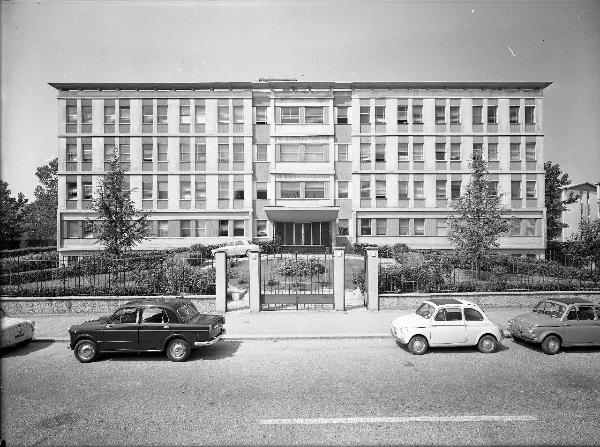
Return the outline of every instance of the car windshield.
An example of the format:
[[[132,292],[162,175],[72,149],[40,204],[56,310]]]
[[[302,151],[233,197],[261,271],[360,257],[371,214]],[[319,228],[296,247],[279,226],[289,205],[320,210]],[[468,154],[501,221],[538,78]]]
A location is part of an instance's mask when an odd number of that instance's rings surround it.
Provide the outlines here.
[[[557,303],[552,302],[548,301],[541,301],[534,307],[533,312],[546,315],[555,318],[561,318],[564,314],[566,307]]]
[[[416,314],[422,317],[427,319],[431,318],[432,315],[435,309],[434,307],[426,303],[424,303],[417,309]]]
[[[185,322],[190,320],[198,315],[199,313],[197,309],[194,305],[193,303],[186,303],[177,309],[177,313],[181,320],[181,321]]]

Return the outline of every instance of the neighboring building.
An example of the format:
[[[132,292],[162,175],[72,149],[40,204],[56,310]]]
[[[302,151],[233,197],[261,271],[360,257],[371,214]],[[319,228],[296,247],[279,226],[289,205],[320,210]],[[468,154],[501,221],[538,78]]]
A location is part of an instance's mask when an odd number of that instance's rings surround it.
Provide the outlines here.
[[[380,244],[403,243],[418,249],[451,249],[447,234],[448,201],[459,196],[470,179],[468,165],[473,153],[487,160],[494,188],[504,193],[504,203],[515,217],[510,236],[500,238],[501,247],[508,252],[543,255],[545,246],[543,92],[548,82],[481,83],[375,82],[360,83],[267,81],[247,83],[123,83],[107,84],[51,83],[58,91],[59,131],[59,170],[58,249],[62,256],[79,255],[99,248],[82,223],[89,214],[92,196],[116,145],[127,169],[133,199],[139,209],[152,210],[152,237],[140,244],[139,249],[189,246],[194,243],[219,243],[235,239],[269,238],[279,234],[284,245],[347,245],[355,242]]]
[[[579,197],[577,202],[567,205],[567,210],[562,212],[562,222],[569,226],[562,229],[561,241],[565,242],[571,238],[574,234],[579,234],[580,223],[588,223],[600,217],[599,210],[599,194],[600,184],[582,183],[583,184],[571,185],[562,188],[562,200],[565,200],[571,194]]]

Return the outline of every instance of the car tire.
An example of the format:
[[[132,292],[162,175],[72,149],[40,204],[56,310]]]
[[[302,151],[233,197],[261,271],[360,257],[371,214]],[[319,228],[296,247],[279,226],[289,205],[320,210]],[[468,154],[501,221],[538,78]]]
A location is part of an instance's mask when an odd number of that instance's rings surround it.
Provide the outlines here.
[[[543,341],[541,346],[544,353],[548,355],[552,355],[556,354],[560,351],[561,347],[561,341],[558,336],[552,335],[548,335],[550,336],[545,337]]]
[[[408,348],[410,352],[414,355],[422,355],[427,351],[428,347],[428,343],[426,337],[419,335],[415,335],[417,336],[412,337],[408,344]]]
[[[492,353],[497,350],[498,344],[497,340],[493,335],[486,334],[481,337],[478,342],[477,347],[480,352],[485,353]]]
[[[181,362],[186,361],[189,357],[191,353],[191,348],[188,342],[180,338],[176,338],[169,342],[166,350],[166,354],[169,360],[176,362]]]
[[[90,363],[98,358],[98,351],[97,344],[91,340],[86,339],[78,342],[75,346],[74,350],[74,354],[78,361],[82,363]]]

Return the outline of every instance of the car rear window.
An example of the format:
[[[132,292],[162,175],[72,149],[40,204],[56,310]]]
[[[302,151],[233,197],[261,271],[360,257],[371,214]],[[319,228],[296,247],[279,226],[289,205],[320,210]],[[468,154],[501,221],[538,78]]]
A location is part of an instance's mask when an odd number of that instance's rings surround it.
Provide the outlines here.
[[[199,314],[198,311],[195,306],[191,303],[186,303],[177,309],[177,313],[181,321],[185,322],[190,320],[195,317]]]

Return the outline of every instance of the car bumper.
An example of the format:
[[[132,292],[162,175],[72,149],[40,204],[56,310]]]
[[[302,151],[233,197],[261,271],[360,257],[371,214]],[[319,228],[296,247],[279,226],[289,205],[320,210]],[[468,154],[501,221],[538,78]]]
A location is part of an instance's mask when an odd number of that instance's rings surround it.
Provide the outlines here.
[[[209,346],[219,341],[225,334],[225,329],[223,329],[221,333],[218,336],[211,340],[203,342],[194,342],[194,346],[196,347]]]
[[[392,337],[398,342],[402,344],[406,344],[407,342],[404,338],[402,332],[403,331],[398,331],[392,326],[390,330]]]

